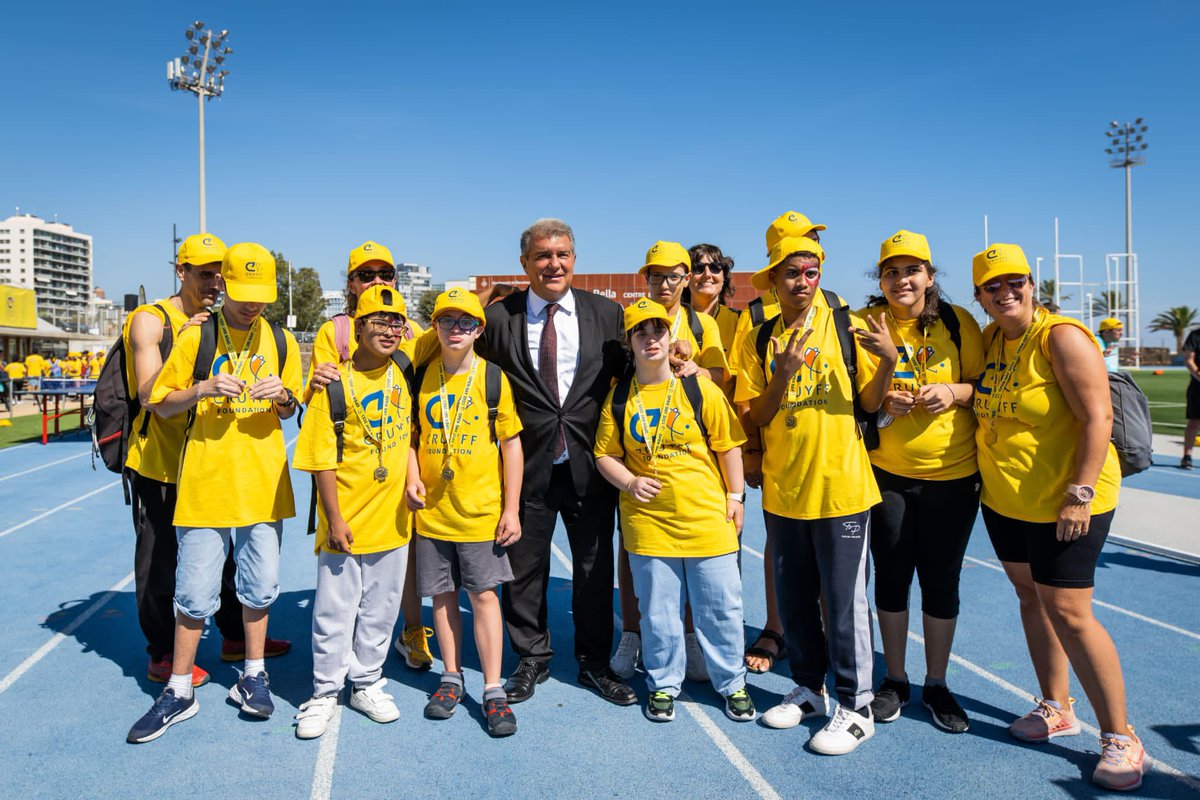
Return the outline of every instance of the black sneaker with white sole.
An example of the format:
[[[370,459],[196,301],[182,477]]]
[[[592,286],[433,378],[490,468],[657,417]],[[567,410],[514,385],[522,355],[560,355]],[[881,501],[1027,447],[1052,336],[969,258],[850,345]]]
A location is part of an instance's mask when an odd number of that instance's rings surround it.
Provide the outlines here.
[[[145,743],[160,737],[170,726],[193,717],[198,712],[199,706],[195,696],[184,698],[178,697],[172,688],[167,687],[159,696],[150,710],[134,724],[127,735],[127,743]]]
[[[923,690],[922,699],[923,705],[930,711],[933,721],[937,727],[952,733],[965,733],[969,728],[969,721],[965,712],[945,685],[926,685]]]
[[[669,722],[675,720],[674,698],[665,692],[661,691],[656,691],[651,693],[647,701],[644,711],[645,716],[653,722]]]
[[[872,714],[876,722],[888,723],[895,720],[900,716],[902,708],[907,705],[910,699],[910,685],[908,681],[898,681],[885,677],[871,703]]]

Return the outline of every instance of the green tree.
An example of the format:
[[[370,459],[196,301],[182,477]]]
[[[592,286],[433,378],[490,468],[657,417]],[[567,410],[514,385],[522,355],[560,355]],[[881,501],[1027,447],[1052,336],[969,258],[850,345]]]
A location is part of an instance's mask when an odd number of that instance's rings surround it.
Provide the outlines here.
[[[1102,317],[1108,317],[1113,313],[1113,309],[1120,307],[1120,303],[1118,297],[1117,292],[1113,290],[1104,290],[1092,296],[1091,312],[1093,316]]]
[[[275,302],[267,306],[264,315],[271,323],[281,326],[286,326],[289,306],[289,283],[293,294],[291,298],[293,312],[297,319],[295,330],[308,332],[315,331],[324,320],[324,304],[319,276],[315,269],[309,268],[296,269],[281,252],[272,252],[277,264],[276,277],[278,295]]]
[[[1184,338],[1189,329],[1197,325],[1198,310],[1187,306],[1178,306],[1169,309],[1155,316],[1148,326],[1149,330],[1156,331],[1170,332],[1175,336],[1176,342],[1175,352],[1179,353],[1182,349]]]
[[[1063,295],[1056,300],[1055,293],[1057,288],[1055,279],[1043,279],[1038,287],[1038,301],[1043,304],[1047,304],[1057,302],[1060,304],[1066,300],[1070,299],[1070,295]]]
[[[432,288],[425,291],[419,299],[416,307],[412,312],[412,317],[422,324],[427,326],[432,316],[437,296],[440,292]]]

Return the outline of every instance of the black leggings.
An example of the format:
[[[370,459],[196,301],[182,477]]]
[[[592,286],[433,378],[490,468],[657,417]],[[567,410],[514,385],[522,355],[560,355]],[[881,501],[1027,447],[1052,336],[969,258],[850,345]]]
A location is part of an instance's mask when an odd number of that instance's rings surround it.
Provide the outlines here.
[[[908,478],[873,468],[883,501],[872,509],[871,551],[875,569],[875,600],[878,611],[900,613],[908,610],[910,588],[915,571],[920,584],[923,614],[939,619],[955,619],[959,612],[959,583],[964,555],[979,508],[980,474],[952,480],[931,480]]]
[[[1003,563],[1028,563],[1035,583],[1058,588],[1092,588],[1099,555],[1108,536],[1115,510],[1091,516],[1087,534],[1073,541],[1059,541],[1056,534],[1057,522],[1035,523],[1007,517],[984,505],[983,517],[997,557]]]

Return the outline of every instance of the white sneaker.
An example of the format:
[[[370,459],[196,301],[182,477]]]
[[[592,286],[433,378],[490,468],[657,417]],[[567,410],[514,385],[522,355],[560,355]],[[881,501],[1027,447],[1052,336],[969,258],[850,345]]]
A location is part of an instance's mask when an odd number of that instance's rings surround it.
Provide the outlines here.
[[[850,753],[864,741],[872,737],[875,731],[875,725],[872,716],[864,717],[858,713],[839,704],[829,722],[810,739],[809,745],[815,752],[826,755],[841,755]]]
[[[302,739],[311,739],[320,737],[325,733],[327,726],[337,707],[337,699],[335,695],[319,697],[314,697],[302,704],[295,718],[297,720],[296,737]]]
[[[624,631],[622,635],[616,652],[610,661],[610,669],[622,679],[629,679],[635,674],[636,666],[640,656],[641,641],[639,632]]]
[[[805,719],[816,716],[824,716],[828,714],[828,695],[815,693],[806,687],[796,686],[784,696],[781,702],[763,713],[762,720],[766,726],[778,729],[786,729],[794,727]]]
[[[369,686],[362,689],[356,689],[351,694],[350,706],[360,711],[375,722],[384,723],[392,722],[398,719],[400,715],[391,695],[384,692],[383,688],[388,681],[382,678]]]
[[[685,676],[687,680],[699,682],[707,682],[709,677],[703,653],[697,639],[696,633],[686,633],[685,640],[686,661]]]

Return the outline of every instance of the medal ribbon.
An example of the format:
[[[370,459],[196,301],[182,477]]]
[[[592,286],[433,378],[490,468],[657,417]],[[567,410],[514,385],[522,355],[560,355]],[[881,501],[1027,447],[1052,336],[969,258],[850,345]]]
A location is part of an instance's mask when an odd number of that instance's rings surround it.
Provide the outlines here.
[[[670,343],[674,343],[678,338],[678,334],[681,324],[682,319],[686,311],[681,305],[671,326],[670,333]]]
[[[218,316],[218,327],[225,348],[230,360],[230,372],[235,378],[239,377],[249,359],[250,354],[254,352],[254,346],[258,329],[259,320],[256,318],[249,331],[242,350],[235,358],[235,351],[223,311]]]
[[[649,432],[649,423],[637,381],[633,381],[633,396],[638,415],[638,428],[649,450],[650,460],[655,479],[658,479],[657,456],[660,450],[667,426],[666,421],[670,403],[674,395],[678,380],[673,374],[668,383],[658,422],[652,438]]]
[[[386,367],[385,390],[381,409],[380,428],[378,438],[374,435],[365,411],[357,397],[353,380],[353,367],[346,370],[347,385],[350,393],[351,405],[364,430],[365,437],[376,446],[378,466],[382,468],[383,464],[383,457],[382,453],[388,421],[388,413],[394,386],[394,375],[391,362]]]
[[[889,306],[885,312],[887,320],[893,328],[912,365],[919,386],[927,386],[927,364],[918,358],[918,353],[926,353],[928,327],[922,326],[922,336],[920,349],[916,350],[909,345],[905,339],[901,329],[892,313]]]
[[[1006,366],[1004,371],[993,383],[993,387],[987,402],[989,429],[994,432],[994,425],[1000,409],[999,396],[1006,392],[1011,381],[1014,376],[1021,355],[1035,329],[1039,328],[1044,316],[1039,316],[1035,310],[1034,319],[1024,333],[1011,360]],[[995,338],[999,343],[996,354],[992,359],[992,363],[998,365],[1003,355],[1004,348],[1002,332],[997,331]]]
[[[442,423],[445,442],[445,452],[443,462],[443,469],[448,468],[450,459],[450,444],[461,422],[467,398],[469,398],[476,372],[476,356],[472,353],[463,390],[457,400],[454,421],[450,424],[450,405],[446,388],[446,377],[443,363],[439,360],[438,364],[439,374],[439,396],[442,413]]]

